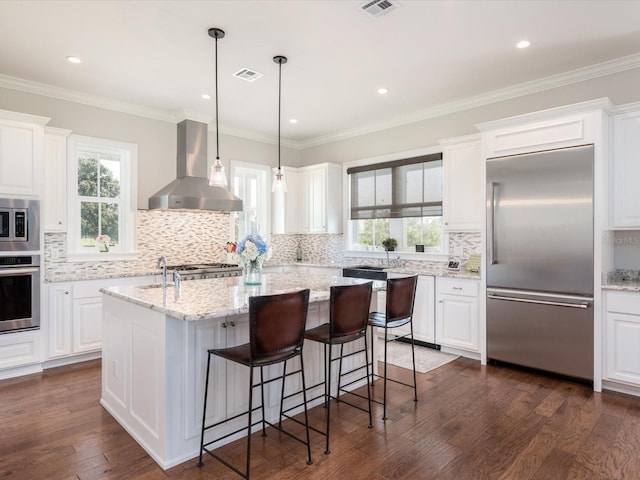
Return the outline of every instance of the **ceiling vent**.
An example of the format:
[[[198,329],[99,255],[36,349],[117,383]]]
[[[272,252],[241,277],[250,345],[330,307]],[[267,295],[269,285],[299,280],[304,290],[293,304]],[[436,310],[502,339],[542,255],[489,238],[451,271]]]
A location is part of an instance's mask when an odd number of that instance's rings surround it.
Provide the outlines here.
[[[243,68],[238,71],[234,73],[234,76],[249,82],[253,82],[264,75],[248,68]]]
[[[366,3],[361,6],[361,9],[365,12],[374,17],[379,17],[388,14],[394,10],[398,7],[398,3],[396,1],[386,0],[373,0]]]

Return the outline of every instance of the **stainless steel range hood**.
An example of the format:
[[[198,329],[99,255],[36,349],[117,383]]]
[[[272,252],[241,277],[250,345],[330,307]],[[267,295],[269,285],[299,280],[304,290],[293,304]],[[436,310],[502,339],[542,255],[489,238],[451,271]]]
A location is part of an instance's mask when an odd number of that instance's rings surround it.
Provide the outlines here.
[[[149,209],[190,209],[220,211],[225,212],[242,211],[243,207],[242,200],[236,197],[224,187],[210,186],[207,176],[207,124],[187,119],[177,124],[177,179],[173,181],[149,198]]]

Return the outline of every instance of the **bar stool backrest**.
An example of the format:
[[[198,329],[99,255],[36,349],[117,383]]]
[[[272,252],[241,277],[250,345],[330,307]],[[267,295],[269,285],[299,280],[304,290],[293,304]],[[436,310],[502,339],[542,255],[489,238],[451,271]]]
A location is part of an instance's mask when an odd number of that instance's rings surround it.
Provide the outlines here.
[[[372,282],[368,282],[363,284],[340,286],[333,286],[330,290],[330,334],[332,338],[361,334],[366,332],[372,292]]]
[[[255,296],[249,298],[250,347],[252,360],[295,351],[302,347],[307,318],[310,289],[306,289],[295,292],[275,295]]]
[[[413,314],[414,301],[417,283],[417,276],[415,276],[387,279],[386,314],[386,319],[387,323],[404,319],[411,318]]]

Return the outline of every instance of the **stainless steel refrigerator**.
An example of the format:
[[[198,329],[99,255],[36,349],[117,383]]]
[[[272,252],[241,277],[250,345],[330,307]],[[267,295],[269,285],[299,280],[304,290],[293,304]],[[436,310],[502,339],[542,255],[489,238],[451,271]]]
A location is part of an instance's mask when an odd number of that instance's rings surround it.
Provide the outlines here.
[[[487,358],[588,380],[593,380],[593,145],[582,146],[513,156],[487,159]]]

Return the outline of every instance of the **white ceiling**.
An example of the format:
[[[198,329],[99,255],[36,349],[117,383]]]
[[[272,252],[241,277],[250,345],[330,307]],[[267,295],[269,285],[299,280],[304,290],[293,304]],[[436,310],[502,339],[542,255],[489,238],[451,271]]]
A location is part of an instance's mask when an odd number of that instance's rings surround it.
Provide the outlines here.
[[[103,97],[144,108],[151,116],[172,118],[183,110],[203,113],[202,118],[214,120],[214,102],[200,99],[201,93],[214,93],[214,41],[206,32],[211,26],[226,30],[226,37],[219,41],[219,102],[221,131],[245,133],[272,138],[277,134],[277,65],[271,60],[274,55],[286,55],[290,61],[283,66],[282,138],[300,144],[336,137],[341,134],[420,118],[423,112],[466,99],[640,52],[640,1],[453,1],[401,0],[395,12],[374,19],[360,9],[367,0],[199,1],[20,1],[0,0],[0,73],[5,84],[14,77],[84,94],[89,98]],[[234,78],[232,74],[246,66],[265,75],[253,83]],[[521,38],[531,40],[531,47],[521,50],[514,47]],[[84,62],[76,66],[65,61],[67,55],[79,56]],[[385,97],[375,92],[383,85],[390,90]],[[633,56],[634,66],[640,66],[640,56]],[[292,116],[298,119],[297,126],[287,123]]]

